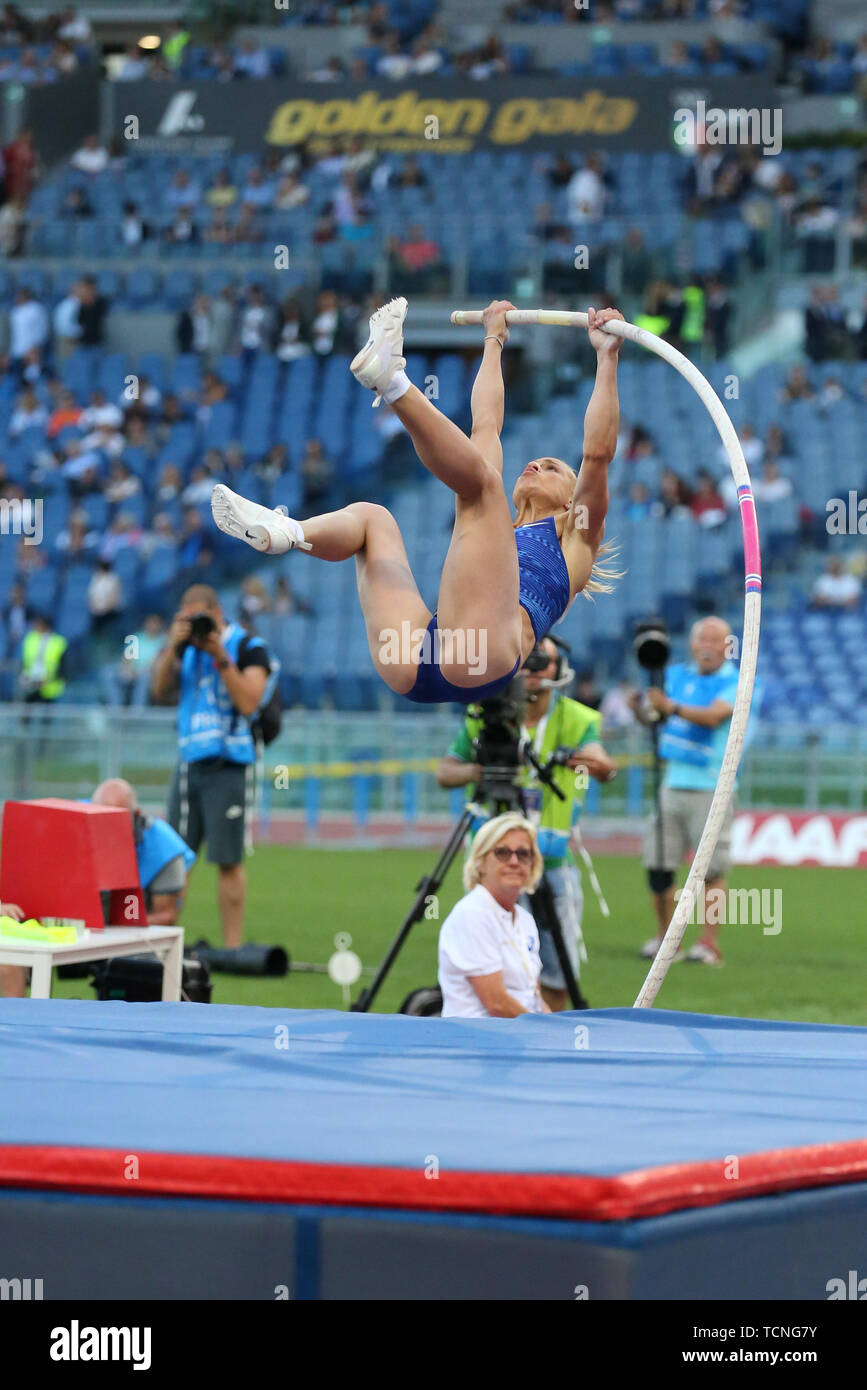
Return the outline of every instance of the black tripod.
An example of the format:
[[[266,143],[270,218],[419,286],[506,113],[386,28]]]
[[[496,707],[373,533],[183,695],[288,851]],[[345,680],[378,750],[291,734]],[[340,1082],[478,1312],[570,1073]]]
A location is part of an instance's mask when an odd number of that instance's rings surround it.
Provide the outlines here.
[[[483,809],[476,802],[486,802],[493,817],[514,810],[526,815],[524,799],[520,788],[514,782],[515,766],[487,766],[483,769],[476,800],[467,803],[432,871],[419,881],[413,903],[372,982],[351,1005],[351,1011],[368,1011],[409,934],[414,924],[424,918],[426,905],[436,896],[474,818]],[[550,883],[544,874],[530,901],[537,927],[550,931],[573,1010],[589,1008],[581,993],[566,949]],[[568,755],[571,750],[558,750],[545,765],[540,764],[532,750],[525,747],[524,752],[540,778],[561,799],[565,799],[564,794],[552,779],[551,768],[565,760],[560,754]]]

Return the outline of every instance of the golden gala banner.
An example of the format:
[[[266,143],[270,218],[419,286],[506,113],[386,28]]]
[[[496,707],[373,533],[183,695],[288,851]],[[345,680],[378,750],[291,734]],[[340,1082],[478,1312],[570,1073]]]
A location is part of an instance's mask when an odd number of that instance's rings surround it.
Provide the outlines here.
[[[465,154],[477,149],[534,151],[579,148],[646,151],[674,149],[674,113],[704,101],[706,109],[761,108],[773,103],[773,88],[760,76],[684,81],[626,75],[615,79],[528,77],[476,82],[446,79],[399,83],[376,80],[362,84],[323,84],[273,80],[238,82],[228,86],[212,82],[108,84],[115,132],[122,138],[129,115],[135,115],[142,147],[205,152],[218,149],[253,150],[268,146],[290,148],[306,143],[315,151],[352,136],[385,151]]]

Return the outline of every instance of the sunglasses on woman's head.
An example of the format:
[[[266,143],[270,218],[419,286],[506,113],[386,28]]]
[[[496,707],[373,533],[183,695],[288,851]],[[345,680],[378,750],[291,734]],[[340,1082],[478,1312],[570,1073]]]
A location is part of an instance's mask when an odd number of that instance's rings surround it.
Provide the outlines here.
[[[530,848],[509,849],[503,846],[497,846],[492,852],[498,861],[502,863],[507,863],[515,855],[521,864],[527,864],[532,861],[533,853]]]

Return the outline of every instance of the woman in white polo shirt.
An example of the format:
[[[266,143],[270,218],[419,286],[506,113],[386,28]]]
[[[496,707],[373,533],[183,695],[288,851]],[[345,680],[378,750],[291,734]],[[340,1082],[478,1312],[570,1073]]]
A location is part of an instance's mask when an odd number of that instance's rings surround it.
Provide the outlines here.
[[[443,997],[442,1017],[513,1017],[525,1013],[549,1012],[540,994],[539,979],[541,968],[538,933],[533,916],[516,902],[523,892],[533,892],[544,870],[533,825],[519,813],[511,812],[488,821],[477,833],[464,867],[463,881],[466,892],[443,923],[439,939],[439,982]]]

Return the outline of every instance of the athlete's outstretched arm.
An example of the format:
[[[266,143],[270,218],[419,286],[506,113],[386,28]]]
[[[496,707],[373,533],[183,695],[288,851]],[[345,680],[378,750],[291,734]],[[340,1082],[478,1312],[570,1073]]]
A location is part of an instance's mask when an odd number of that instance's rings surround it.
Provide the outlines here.
[[[582,461],[572,499],[571,517],[575,530],[584,537],[595,551],[601,539],[608,508],[608,467],[616,450],[619,426],[619,403],[617,387],[617,362],[622,339],[601,330],[599,326],[611,319],[622,319],[623,315],[614,309],[595,310],[591,307],[588,311],[588,329],[590,340],[597,353],[597,368],[594,389],[585,414]]]
[[[493,301],[484,312],[483,318],[485,337],[482,360],[471,395],[472,430],[471,438],[486,460],[502,472],[503,459],[500,435],[503,425],[505,400],[501,358],[502,349],[509,335],[504,314],[515,307],[510,301]],[[499,346],[495,338],[501,340]]]

